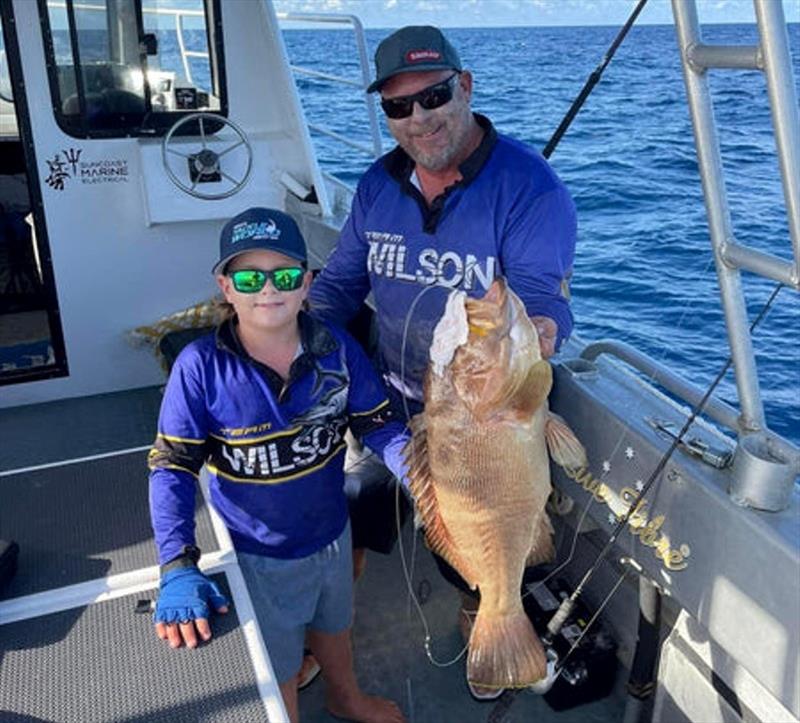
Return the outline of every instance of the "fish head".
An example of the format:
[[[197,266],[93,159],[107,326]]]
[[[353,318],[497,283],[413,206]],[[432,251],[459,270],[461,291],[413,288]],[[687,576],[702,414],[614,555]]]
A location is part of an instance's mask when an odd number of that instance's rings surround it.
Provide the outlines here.
[[[433,374],[448,378],[461,399],[480,418],[519,404],[521,392],[525,394],[525,410],[536,409],[546,398],[552,384],[552,375],[549,364],[541,357],[536,329],[528,317],[523,304],[502,277],[494,280],[483,298],[469,298],[460,291],[450,294],[445,311],[435,330],[431,353]]]

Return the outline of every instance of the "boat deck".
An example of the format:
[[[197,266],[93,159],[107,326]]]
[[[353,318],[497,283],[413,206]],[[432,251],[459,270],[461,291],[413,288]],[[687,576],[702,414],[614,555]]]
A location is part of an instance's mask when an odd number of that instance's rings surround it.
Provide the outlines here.
[[[152,388],[0,411],[0,538],[16,540],[20,544],[19,573],[0,593],[0,624],[3,601],[151,567],[156,559],[147,509],[146,449],[154,436],[161,390]],[[266,721],[236,610],[214,619],[214,640],[196,650],[173,651],[155,638],[149,615],[135,612],[140,600],[152,597],[150,589],[0,625],[0,720],[5,721],[217,721]],[[625,704],[623,670],[610,697],[556,713],[542,697],[526,692],[493,702],[475,702],[464,684],[464,659],[439,668],[426,658],[423,626],[410,598],[397,545],[391,556],[370,554],[365,574],[357,585],[354,642],[357,675],[364,690],[396,699],[410,721],[421,723],[445,721],[621,721]],[[454,658],[462,648],[457,626],[458,594],[440,575],[418,536],[406,525],[401,547],[412,570],[412,587],[419,596],[430,631],[432,653],[442,662]],[[335,721],[324,709],[324,685],[320,679],[299,695],[302,721]],[[198,494],[197,534],[200,547],[207,552],[216,549],[210,518]]]

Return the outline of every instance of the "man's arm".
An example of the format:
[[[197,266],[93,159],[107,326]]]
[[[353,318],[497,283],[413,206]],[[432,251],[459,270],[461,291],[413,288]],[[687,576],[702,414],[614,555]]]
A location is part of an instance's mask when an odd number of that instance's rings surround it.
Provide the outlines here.
[[[368,270],[368,259],[369,245],[363,234],[363,222],[366,204],[361,183],[352,204],[351,212],[340,234],[337,244],[325,265],[312,283],[309,295],[311,313],[318,318],[343,326],[355,316],[369,293],[370,285]]]
[[[510,285],[522,300],[529,315],[539,331],[542,350],[545,357],[552,355],[572,331],[573,319],[566,293],[574,259],[577,228],[575,206],[569,193],[562,185],[556,187],[528,202],[520,199],[507,220],[501,252],[503,268]]]

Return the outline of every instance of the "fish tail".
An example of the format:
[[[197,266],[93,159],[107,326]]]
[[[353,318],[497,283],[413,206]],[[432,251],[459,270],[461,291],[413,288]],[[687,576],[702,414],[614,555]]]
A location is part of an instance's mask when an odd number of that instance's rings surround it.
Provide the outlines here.
[[[547,660],[543,646],[522,607],[511,615],[494,615],[482,614],[480,607],[475,619],[469,643],[469,654],[467,662],[467,678],[472,684],[492,688],[507,688],[528,686],[545,677]]]

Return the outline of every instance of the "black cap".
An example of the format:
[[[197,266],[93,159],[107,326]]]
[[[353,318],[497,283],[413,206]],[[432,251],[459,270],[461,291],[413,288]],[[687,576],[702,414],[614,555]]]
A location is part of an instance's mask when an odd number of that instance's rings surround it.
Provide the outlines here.
[[[438,28],[431,26],[407,26],[396,31],[380,43],[375,54],[376,80],[368,86],[367,93],[376,92],[390,78],[400,73],[409,72],[417,72],[446,69],[462,70],[461,62],[457,52]]]
[[[305,241],[295,221],[285,213],[274,209],[255,207],[246,210],[227,222],[223,228],[220,237],[220,255],[219,260],[212,269],[212,273],[218,274],[222,273],[226,264],[236,256],[252,250],[271,250],[305,263],[307,258]]]

